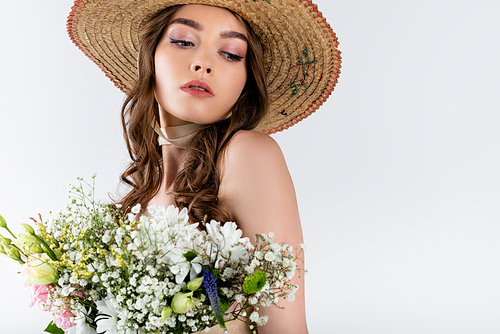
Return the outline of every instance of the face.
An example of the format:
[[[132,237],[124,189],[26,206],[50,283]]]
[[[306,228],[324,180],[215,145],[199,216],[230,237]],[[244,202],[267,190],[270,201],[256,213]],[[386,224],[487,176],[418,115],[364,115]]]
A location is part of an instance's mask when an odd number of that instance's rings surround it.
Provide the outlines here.
[[[187,5],[180,8],[173,16],[169,25],[164,32],[157,46],[155,54],[155,96],[159,106],[161,126],[172,126],[190,123],[207,124],[214,123],[227,117],[231,108],[239,97],[245,85],[247,78],[246,60],[247,50],[247,32],[241,22],[229,11],[223,8],[200,5]]]

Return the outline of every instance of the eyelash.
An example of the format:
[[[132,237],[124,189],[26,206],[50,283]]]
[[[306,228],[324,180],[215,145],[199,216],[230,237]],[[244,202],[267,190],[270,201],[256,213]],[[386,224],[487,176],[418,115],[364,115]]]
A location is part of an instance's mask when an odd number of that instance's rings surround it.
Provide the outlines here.
[[[222,53],[225,57],[227,60],[232,61],[240,62],[243,58],[244,57],[240,56],[230,53],[226,52],[222,52]]]
[[[194,46],[194,43],[184,40],[178,40],[170,38],[170,40],[172,44],[176,44],[182,47]]]
[[[240,62],[243,58],[244,57],[240,56],[230,53],[222,51],[221,52],[221,53],[226,60],[233,62]],[[172,44],[176,44],[181,47],[186,48],[184,47],[194,46],[194,43],[184,40],[179,40],[171,38],[170,37],[170,41]]]

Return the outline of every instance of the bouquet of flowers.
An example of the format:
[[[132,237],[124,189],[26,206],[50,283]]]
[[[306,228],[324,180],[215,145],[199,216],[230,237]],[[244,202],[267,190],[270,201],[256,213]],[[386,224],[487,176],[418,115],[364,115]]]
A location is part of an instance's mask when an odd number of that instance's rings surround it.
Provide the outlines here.
[[[276,305],[281,297],[293,302],[298,286],[290,283],[298,270],[296,262],[302,250],[283,243],[275,243],[273,233],[254,236],[257,243],[251,244],[249,238],[242,238],[242,232],[233,221],[222,224],[216,221],[188,224],[187,209],[179,210],[173,207],[150,206],[145,212],[138,204],[126,215],[116,206],[96,201],[94,197],[94,177],[91,185],[81,179],[78,187],[70,187],[70,204],[49,221],[35,220],[36,230],[29,224],[21,224],[27,232],[16,235],[10,231],[4,219],[0,215],[0,227],[6,228],[13,240],[0,235],[0,252],[22,264],[25,284],[30,288],[31,305],[37,303],[42,310],[52,312],[54,319],[45,331],[51,333],[81,333],[85,334],[106,333],[190,333],[206,330],[218,323],[224,330],[226,321],[239,320],[246,322],[252,331],[267,323],[267,316],[259,315],[259,308]],[[199,224],[205,225],[203,230],[198,229]]]

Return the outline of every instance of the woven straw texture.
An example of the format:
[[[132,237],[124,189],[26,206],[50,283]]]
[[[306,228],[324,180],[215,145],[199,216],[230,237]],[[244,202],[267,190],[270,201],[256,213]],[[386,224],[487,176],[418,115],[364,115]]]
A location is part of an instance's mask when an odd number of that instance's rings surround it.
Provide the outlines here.
[[[136,79],[138,47],[138,38],[141,28],[148,19],[165,8],[173,5],[194,3],[225,7],[238,14],[249,23],[261,41],[264,49],[264,60],[271,104],[270,112],[256,129],[265,133],[272,133],[286,129],[303,119],[319,108],[332,92],[340,74],[341,60],[337,37],[315,4],[308,0],[160,0],[153,1],[143,0],[76,0],[68,19],[67,28],[71,39],[91,60],[97,64],[119,89],[126,93],[132,88]]]

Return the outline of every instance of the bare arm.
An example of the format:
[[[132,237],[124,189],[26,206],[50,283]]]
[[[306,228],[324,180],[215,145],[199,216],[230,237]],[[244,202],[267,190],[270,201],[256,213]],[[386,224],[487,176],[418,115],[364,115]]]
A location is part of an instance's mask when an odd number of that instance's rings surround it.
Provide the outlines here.
[[[253,234],[275,232],[276,242],[285,242],[295,247],[303,243],[303,238],[294,187],[281,151],[276,142],[267,135],[249,131],[240,131],[232,138],[222,162],[223,169],[221,187],[219,194],[221,205],[230,215],[243,231],[244,235],[253,239]],[[259,332],[259,334],[270,334],[285,333],[308,334],[305,314],[304,281],[303,272],[298,279],[299,272],[291,283],[299,285],[299,289],[295,296],[295,302],[280,301],[280,305],[286,309],[279,309],[274,306],[262,308],[257,312],[262,315],[269,315],[269,321]],[[299,267],[303,268],[303,263],[298,263]]]

